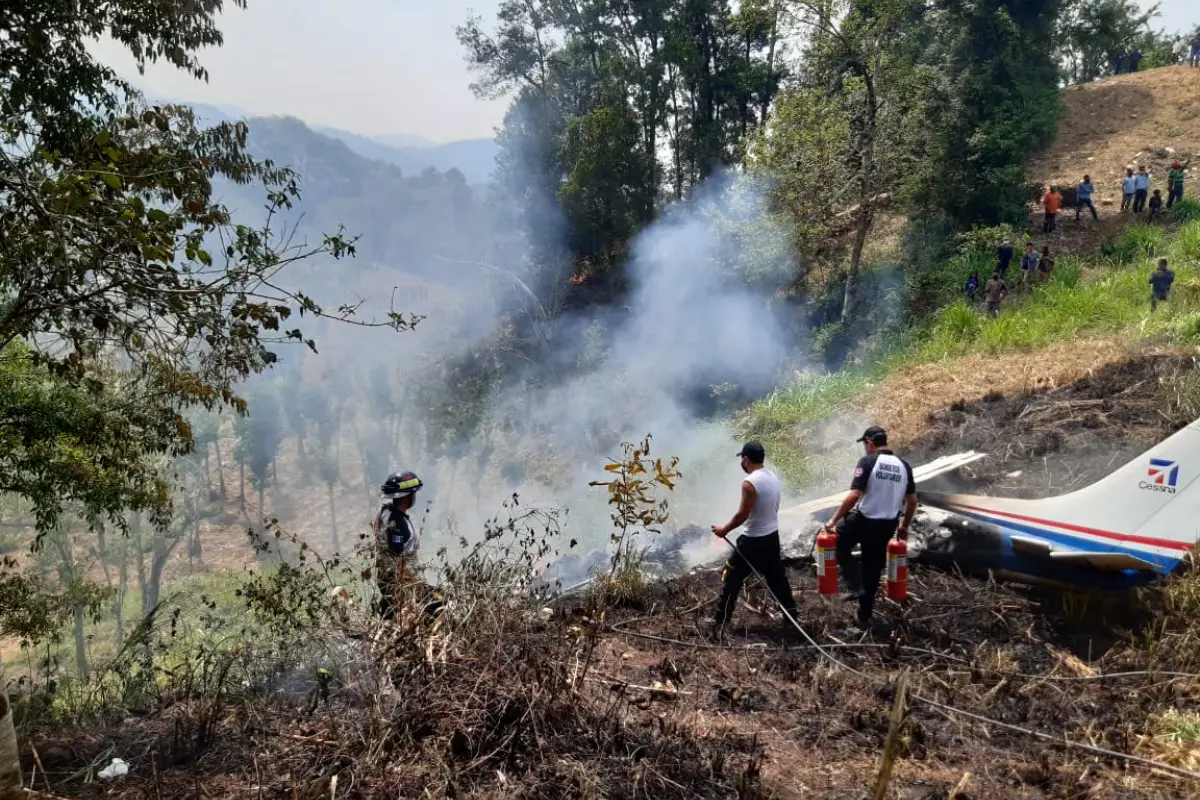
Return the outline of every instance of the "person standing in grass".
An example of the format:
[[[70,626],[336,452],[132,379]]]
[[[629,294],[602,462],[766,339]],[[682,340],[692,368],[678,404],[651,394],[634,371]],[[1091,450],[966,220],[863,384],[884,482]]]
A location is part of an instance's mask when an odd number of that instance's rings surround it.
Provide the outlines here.
[[[1189,65],[1194,68],[1200,67],[1200,27],[1192,37],[1190,42]]]
[[[967,280],[964,289],[965,296],[969,302],[974,303],[980,288],[980,279],[977,271],[972,271]]]
[[[1077,222],[1081,217],[1081,212],[1084,207],[1089,209],[1094,220],[1098,220],[1098,214],[1092,199],[1094,191],[1094,185],[1089,175],[1085,175],[1077,188],[1076,218]]]
[[[1056,230],[1056,219],[1062,204],[1062,196],[1055,186],[1050,186],[1042,200],[1044,208],[1044,218],[1043,229],[1045,233],[1050,233]]]
[[[989,316],[994,317],[998,316],[1001,302],[1007,291],[1007,287],[1000,274],[996,272],[986,285],[985,294]]]
[[[1133,200],[1136,192],[1136,178],[1132,168],[1127,168],[1124,178],[1122,180],[1122,195],[1121,212],[1131,210]]]
[[[1038,254],[1033,243],[1027,243],[1026,251],[1021,260],[1020,266],[1022,271],[1021,279],[1023,284],[1029,284],[1037,270],[1039,261]]]
[[[1043,246],[1038,262],[1039,281],[1045,282],[1050,279],[1055,262],[1048,246]]]
[[[997,251],[997,265],[996,270],[1002,277],[1006,275],[1008,269],[1014,256],[1014,250],[1012,244],[1011,239],[1006,237],[1002,242]]]
[[[1151,177],[1146,167],[1142,165],[1135,176],[1135,195],[1133,203],[1133,209],[1134,213],[1140,213],[1145,210],[1148,196]]]
[[[1150,277],[1149,282],[1152,288],[1151,305],[1152,312],[1156,310],[1158,302],[1167,302],[1170,288],[1174,280],[1174,273],[1168,268],[1168,262],[1166,258],[1160,258],[1154,271]]]
[[[1155,189],[1149,203],[1149,216],[1148,221],[1152,223],[1156,221],[1160,215],[1163,207],[1163,201],[1160,190]]]
[[[1184,195],[1184,187],[1185,167],[1180,161],[1176,160],[1172,162],[1171,168],[1168,174],[1168,197],[1166,206],[1169,210],[1177,200],[1182,200]]]

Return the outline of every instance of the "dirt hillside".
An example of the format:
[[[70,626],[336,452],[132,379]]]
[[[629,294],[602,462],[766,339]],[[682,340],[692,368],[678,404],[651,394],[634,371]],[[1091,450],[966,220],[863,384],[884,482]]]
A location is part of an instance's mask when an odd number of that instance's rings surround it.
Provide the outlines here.
[[[1088,252],[1128,221],[1129,215],[1118,216],[1121,198],[1120,179],[1127,167],[1147,166],[1152,176],[1152,188],[1166,189],[1166,174],[1174,157],[1185,161],[1200,153],[1200,70],[1177,66],[1103,79],[1066,88],[1063,95],[1066,108],[1055,141],[1029,166],[1030,181],[1068,186],[1076,185],[1085,173],[1091,176],[1097,190],[1095,199],[1101,218],[1098,224],[1088,220],[1077,224],[1068,208],[1061,216],[1059,232],[1048,238],[1052,247],[1067,252]],[[1041,240],[1041,205],[1031,205],[1031,233]],[[1198,160],[1189,171],[1189,194],[1195,193],[1200,164]]]

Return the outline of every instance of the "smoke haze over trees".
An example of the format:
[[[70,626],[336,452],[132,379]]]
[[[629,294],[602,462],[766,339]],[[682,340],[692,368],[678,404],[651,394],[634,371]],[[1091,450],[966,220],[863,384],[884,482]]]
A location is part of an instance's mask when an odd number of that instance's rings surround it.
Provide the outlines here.
[[[570,3],[504,0],[497,26],[467,19],[457,32],[481,96],[511,98],[488,182],[475,166],[413,171],[364,144],[333,139],[290,117],[204,124],[186,107],[147,105],[85,51],[83,37],[108,30],[143,59],[163,59],[202,77],[202,47],[220,45],[210,2],[154,19],[111,9],[54,8],[67,35],[52,44],[38,36],[45,4],[19,0],[0,22],[3,157],[0,161],[0,389],[10,413],[0,425],[0,486],[12,502],[6,513],[53,537],[56,561],[13,576],[3,611],[9,633],[33,630],[19,604],[28,580],[42,583],[46,620],[80,622],[99,602],[87,593],[64,594],[92,565],[121,596],[137,584],[145,612],[156,605],[164,569],[174,553],[204,563],[201,524],[239,509],[232,524],[258,528],[311,494],[304,521],[325,549],[348,550],[358,539],[388,469],[413,468],[426,479],[436,529],[472,538],[503,497],[516,491],[533,501],[584,503],[586,482],[620,444],[650,432],[681,459],[683,521],[705,521],[738,476],[728,415],[794,371],[841,363],[937,307],[945,257],[962,231],[1023,219],[1028,189],[1023,165],[1057,130],[1060,84],[1105,75],[1113,48],[1162,44],[1135,5],[1111,0],[1016,0],[987,4],[900,0],[662,0]],[[870,246],[885,223],[906,243],[895,252],[873,256]]]

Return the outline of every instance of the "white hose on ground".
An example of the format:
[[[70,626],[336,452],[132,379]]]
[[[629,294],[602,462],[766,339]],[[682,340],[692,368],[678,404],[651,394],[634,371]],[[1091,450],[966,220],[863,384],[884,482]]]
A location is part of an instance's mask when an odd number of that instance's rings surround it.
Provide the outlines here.
[[[999,727],[1060,746],[1130,763],[1135,763],[1196,781],[1200,781],[1200,773],[1142,757],[1072,741],[1063,736],[1059,737],[997,720],[927,698],[918,694],[910,694],[911,698],[949,715],[964,717],[982,723]],[[765,578],[750,561],[743,556],[735,543],[725,538],[726,542],[751,569],[780,609],[784,616],[822,656],[841,668],[880,685],[887,685],[885,681],[849,666],[832,655],[827,648],[817,643],[771,592]]]

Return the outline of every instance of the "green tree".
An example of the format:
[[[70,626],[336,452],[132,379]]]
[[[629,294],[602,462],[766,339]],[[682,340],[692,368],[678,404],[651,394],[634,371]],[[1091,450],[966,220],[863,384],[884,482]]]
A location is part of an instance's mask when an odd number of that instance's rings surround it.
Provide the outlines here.
[[[277,395],[270,386],[258,385],[251,392],[248,401],[249,411],[243,431],[244,440],[243,451],[246,465],[250,472],[252,484],[257,493],[258,529],[261,534],[266,531],[265,491],[274,477],[272,469],[284,431],[283,413]]]
[[[854,0],[836,0],[818,5],[801,1],[790,6],[795,18],[811,33],[804,67],[778,100],[775,116],[751,154],[750,163],[769,172],[776,204],[788,210],[795,221],[797,242],[808,259],[818,258],[829,241],[851,237],[840,306],[840,322],[846,326],[853,316],[864,248],[879,212],[892,202],[894,194],[915,160],[922,126],[919,86],[928,76],[918,63],[923,47],[920,6],[908,0],[870,3]]]
[[[219,0],[173,5],[148,14],[125,3],[91,4],[13,0],[0,15],[0,239],[0,353],[18,372],[42,369],[57,382],[59,401],[72,390],[105,398],[97,364],[118,372],[130,412],[144,417],[154,436],[116,436],[129,425],[113,415],[95,419],[91,435],[125,451],[117,469],[100,468],[95,481],[66,478],[77,455],[53,434],[74,424],[61,405],[25,410],[0,422],[0,435],[15,441],[32,426],[41,427],[40,469],[24,470],[16,490],[33,501],[41,531],[54,528],[64,501],[79,501],[93,514],[104,513],[123,526],[123,508],[149,510],[158,524],[166,523],[167,479],[135,466],[137,449],[149,454],[186,452],[194,445],[192,430],[177,410],[187,405],[242,405],[235,384],[276,361],[275,346],[305,337],[286,323],[294,313],[325,314],[310,298],[283,288],[281,272],[301,258],[350,256],[353,243],[336,234],[309,248],[289,246],[272,231],[272,214],[288,208],[297,191],[295,174],[249,156],[243,123],[200,129],[190,109],[146,106],[131,88],[88,53],[87,41],[106,34],[127,47],[140,67],[160,59],[203,79],[196,51],[222,42],[213,20],[225,4]],[[272,213],[261,228],[238,224],[214,197],[215,180],[262,184]],[[410,321],[394,313],[381,323],[403,329]],[[354,310],[343,307],[330,316],[346,319]]]
[[[1023,224],[1027,221],[1025,165],[1030,155],[1047,146],[1054,136],[1061,111],[1055,37],[1060,0],[1001,0],[995,3],[964,4],[954,0],[935,0],[926,17],[924,62],[935,71],[927,82],[924,114],[927,121],[921,156],[906,180],[907,194],[918,210],[945,218],[959,229],[1004,223]]]
[[[327,490],[331,530],[331,541],[334,553],[340,552],[335,493],[335,489],[340,481],[339,443],[343,403],[342,399],[331,392],[327,393],[316,387],[307,386],[302,390],[300,399],[304,414],[315,426],[318,449],[317,464],[317,474]]]
[[[564,3],[553,0],[505,0],[500,5],[497,30],[490,34],[475,17],[457,30],[469,64],[479,77],[472,87],[482,97],[516,96],[501,136],[500,179],[516,178],[512,198],[537,210],[528,216],[547,220],[541,205],[556,198],[565,216],[580,284],[590,277],[605,286],[618,276],[626,241],[652,218],[656,202],[668,185],[677,199],[720,167],[738,161],[748,134],[763,126],[781,78],[780,0],[749,0],[732,12],[729,0],[608,0],[604,2]]]
[[[641,148],[642,136],[636,117],[625,103],[615,103],[568,120],[562,147],[562,159],[571,166],[558,195],[570,224],[570,247],[583,264],[603,266],[617,261],[627,243],[649,220],[654,189],[648,178],[652,171]]]
[[[1061,15],[1058,39],[1060,43],[1059,58],[1070,83],[1083,83],[1114,72],[1116,56],[1139,48],[1145,50],[1149,33],[1149,20],[1158,15],[1157,3],[1146,10],[1134,0],[1068,0]]]

